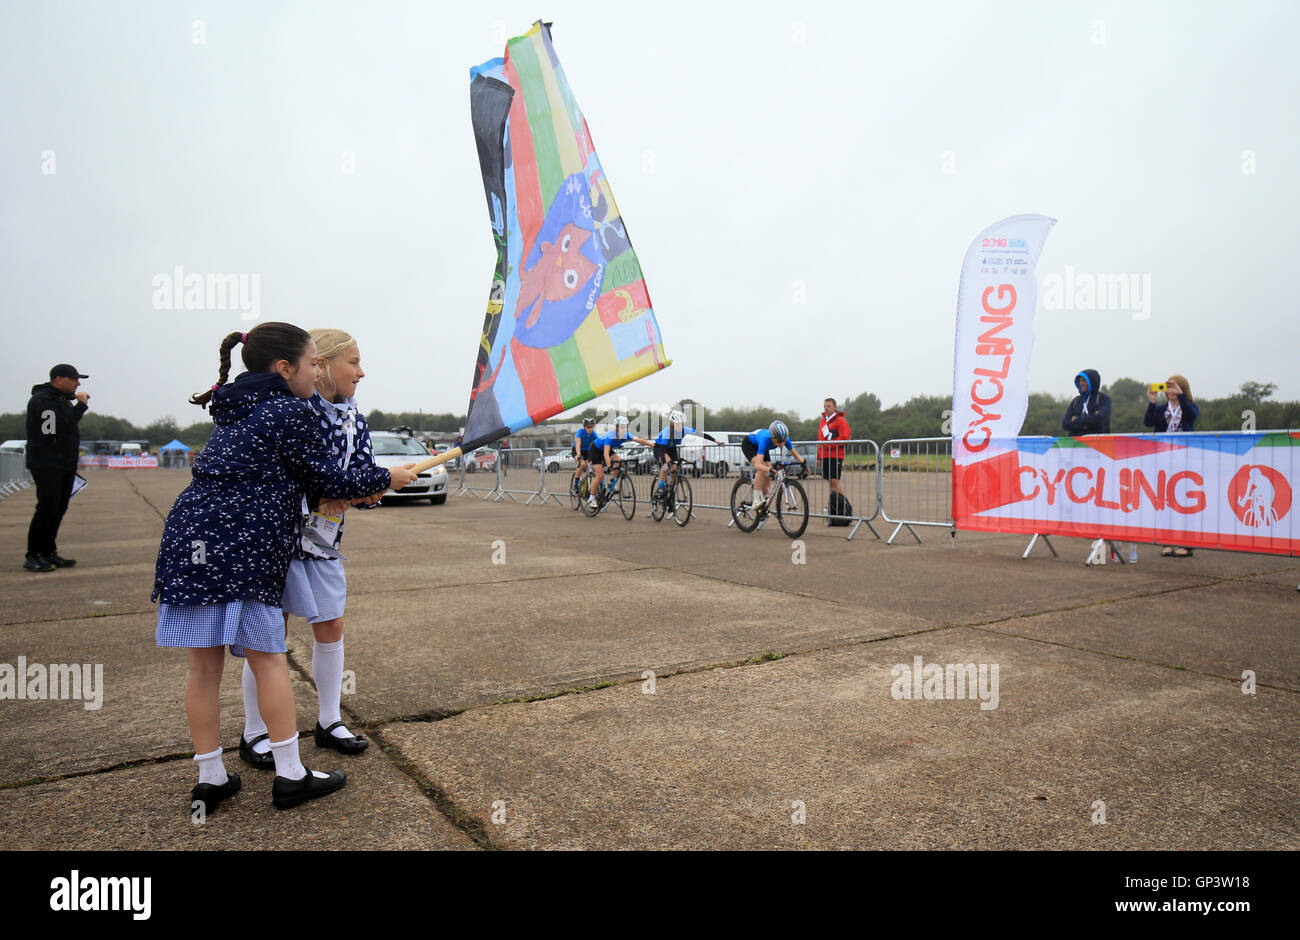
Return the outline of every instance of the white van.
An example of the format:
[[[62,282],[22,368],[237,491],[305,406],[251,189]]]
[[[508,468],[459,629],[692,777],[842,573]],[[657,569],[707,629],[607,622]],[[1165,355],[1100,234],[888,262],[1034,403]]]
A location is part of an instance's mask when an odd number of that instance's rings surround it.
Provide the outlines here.
[[[694,463],[701,473],[718,477],[723,477],[746,466],[747,462],[744,457],[740,444],[749,432],[707,430],[707,433],[720,443],[715,444],[698,435],[686,435],[678,449],[679,455],[683,461]]]

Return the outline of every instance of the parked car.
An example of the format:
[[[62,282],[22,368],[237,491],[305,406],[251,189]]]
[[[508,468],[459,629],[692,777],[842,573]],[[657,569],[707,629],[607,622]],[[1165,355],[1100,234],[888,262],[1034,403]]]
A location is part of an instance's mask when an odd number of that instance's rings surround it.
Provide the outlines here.
[[[623,446],[620,450],[626,466],[631,473],[638,474],[645,474],[657,471],[653,449],[639,444],[630,444]]]
[[[533,461],[534,469],[541,470],[545,465],[545,471],[553,473],[562,470],[574,470],[578,463],[570,450],[564,451],[556,451],[550,454],[545,454]]]
[[[405,434],[389,432],[371,432],[372,449],[376,465],[387,468],[422,461],[430,455],[424,445],[416,439]],[[419,478],[406,487],[397,491],[390,490],[384,494],[384,500],[419,499],[427,498],[434,504],[441,504],[446,502],[448,476],[444,466],[437,466],[421,472]]]

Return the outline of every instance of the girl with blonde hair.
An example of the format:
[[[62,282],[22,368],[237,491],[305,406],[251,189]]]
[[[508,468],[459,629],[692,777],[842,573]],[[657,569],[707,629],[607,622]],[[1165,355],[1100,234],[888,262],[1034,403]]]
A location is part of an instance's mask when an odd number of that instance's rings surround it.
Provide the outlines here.
[[[1192,396],[1189,383],[1185,376],[1173,373],[1165,384],[1166,405],[1161,409],[1157,403],[1157,392],[1149,386],[1147,394],[1149,404],[1144,420],[1145,426],[1154,428],[1157,433],[1174,432],[1192,432],[1200,411]],[[1192,549],[1180,546],[1164,546],[1161,555],[1167,557],[1191,557]]]
[[[352,505],[370,509],[378,500],[377,496],[360,501],[322,500],[319,490],[304,497],[299,542],[287,574],[282,602],[286,629],[290,613],[308,620],[314,632],[312,671],[318,694],[319,716],[314,732],[316,746],[358,755],[369,746],[364,736],[352,734],[341,717],[341,698],[344,663],[343,617],[346,599],[346,580],[339,548],[342,537],[345,511]],[[341,470],[375,466],[367,424],[354,399],[355,390],[364,373],[356,339],[339,329],[314,329],[310,334],[317,351],[319,369],[311,402],[319,430]],[[256,682],[246,667],[244,674],[245,729],[240,744],[240,757],[257,769],[271,767],[266,728],[259,711]]]

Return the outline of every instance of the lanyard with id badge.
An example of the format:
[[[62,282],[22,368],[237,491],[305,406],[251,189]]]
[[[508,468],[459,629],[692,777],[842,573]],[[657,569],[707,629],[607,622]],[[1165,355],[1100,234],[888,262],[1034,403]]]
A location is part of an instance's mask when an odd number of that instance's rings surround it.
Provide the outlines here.
[[[314,558],[325,560],[347,560],[345,556],[337,550],[337,544],[341,536],[342,514],[336,517],[309,511],[304,497],[302,507],[304,519],[300,544],[304,553]],[[356,424],[355,412],[349,410],[343,422],[343,428],[347,439],[345,456],[342,466],[344,472],[348,469],[355,450]]]

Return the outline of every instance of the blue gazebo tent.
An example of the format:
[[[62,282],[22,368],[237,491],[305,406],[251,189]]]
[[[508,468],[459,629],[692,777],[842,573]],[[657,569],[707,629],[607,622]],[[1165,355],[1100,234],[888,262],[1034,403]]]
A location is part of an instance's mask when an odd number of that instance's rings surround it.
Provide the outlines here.
[[[187,452],[194,450],[177,439],[173,439],[171,442],[159,448],[160,452],[180,451]]]

